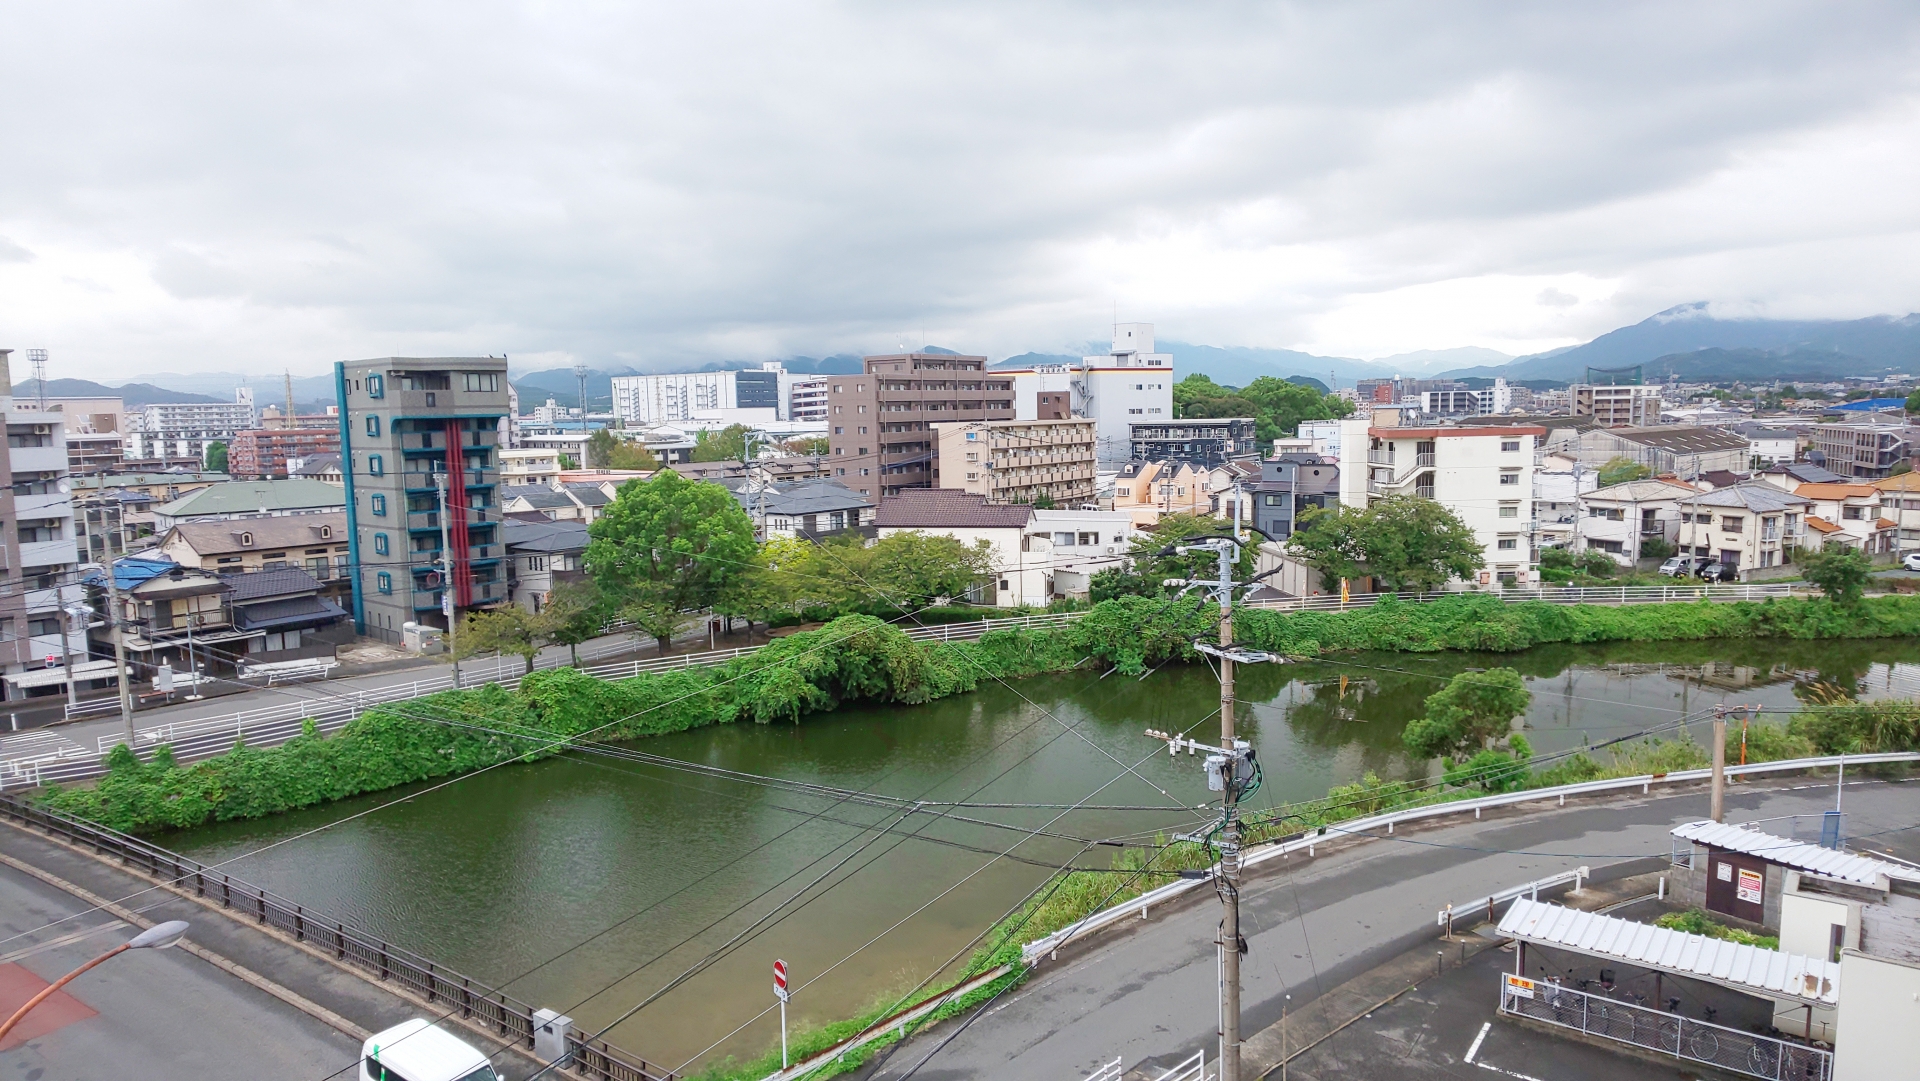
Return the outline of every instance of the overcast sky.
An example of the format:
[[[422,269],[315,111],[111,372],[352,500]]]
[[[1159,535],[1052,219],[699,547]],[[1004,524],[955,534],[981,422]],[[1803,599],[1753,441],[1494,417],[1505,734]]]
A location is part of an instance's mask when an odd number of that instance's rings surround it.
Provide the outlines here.
[[[120,380],[158,371],[318,372],[336,358],[503,353],[533,369],[579,361],[644,367],[939,344],[975,352],[1072,351],[1119,318],[1155,322],[1162,338],[1364,357],[1472,344],[1521,353],[1586,339],[1674,304],[1705,299],[1727,313],[1843,318],[1920,310],[1920,4],[1077,4],[533,3],[68,3],[0,6],[7,52],[0,106],[0,346],[50,348],[56,374]]]

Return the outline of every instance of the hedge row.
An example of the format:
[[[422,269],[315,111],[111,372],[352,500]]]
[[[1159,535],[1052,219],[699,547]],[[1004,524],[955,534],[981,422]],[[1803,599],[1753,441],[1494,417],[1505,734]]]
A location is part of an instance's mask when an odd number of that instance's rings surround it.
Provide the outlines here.
[[[815,631],[793,634],[718,668],[674,670],[615,681],[596,680],[569,668],[533,673],[514,692],[496,686],[445,693],[371,710],[329,739],[309,734],[272,749],[242,748],[190,766],[176,766],[164,749],[144,764],[122,748],[110,757],[111,772],[92,787],[47,791],[44,804],[124,831],[143,833],[233,819],[253,818],[476,769],[516,758],[530,761],[556,752],[569,738],[629,739],[742,720],[792,722],[850,700],[918,704],[973,690],[983,681],[1065,671],[1085,662],[1136,674],[1151,665],[1193,658],[1192,641],[1212,631],[1218,611],[1202,604],[1126,596],[1103,602],[1069,627],[997,631],[973,642],[914,643],[898,627],[868,616],[845,616]],[[1236,615],[1236,641],[1299,658],[1340,650],[1521,650],[1544,643],[1742,638],[1864,638],[1920,635],[1920,597],[1873,597],[1847,611],[1820,599],[1617,607],[1506,604],[1494,596],[1469,595],[1420,604],[1392,601],[1348,613],[1243,611]]]

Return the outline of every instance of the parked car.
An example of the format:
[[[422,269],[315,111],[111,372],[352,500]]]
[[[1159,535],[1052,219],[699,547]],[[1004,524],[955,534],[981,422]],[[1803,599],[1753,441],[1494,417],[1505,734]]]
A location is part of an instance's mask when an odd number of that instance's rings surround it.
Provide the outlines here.
[[[1716,560],[1705,564],[1699,571],[1699,577],[1703,580],[1710,582],[1737,582],[1739,578],[1739,569]]]
[[[1905,555],[1901,561],[1903,568],[1912,571],[1920,571],[1920,552],[1913,552]]]
[[[1680,578],[1693,576],[1695,568],[1695,558],[1690,556],[1673,556],[1664,561],[1659,567],[1657,573],[1664,576]]]
[[[505,1081],[491,1067],[486,1055],[455,1036],[424,1019],[416,1018],[375,1034],[364,1042],[360,1076],[363,1081],[393,1081],[398,1078],[408,1081]]]

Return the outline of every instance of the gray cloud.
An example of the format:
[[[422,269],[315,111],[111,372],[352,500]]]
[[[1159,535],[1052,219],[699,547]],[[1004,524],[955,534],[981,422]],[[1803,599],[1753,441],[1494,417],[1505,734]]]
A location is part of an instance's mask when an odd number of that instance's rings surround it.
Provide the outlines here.
[[[1912,140],[1920,10],[1864,5],[1842,19],[1808,5],[952,5],[773,4],[545,6],[480,3],[362,6],[48,5],[10,10],[10,36],[38,46],[14,65],[0,135],[37,152],[0,187],[0,230],[36,252],[54,302],[15,326],[67,357],[138,366],[219,368],[262,358],[307,369],[336,357],[448,348],[640,363],[887,347],[908,331],[989,352],[1061,346],[1096,335],[1116,302],[1182,340],[1285,346],[1313,341],[1330,309],[1393,290],[1486,275],[1581,275],[1618,283],[1611,302],[1564,307],[1538,282],[1513,304],[1515,324],[1568,312],[1552,334],[1589,335],[1671,303],[1701,298],[1851,317],[1920,288],[1911,244],[1872,243],[1920,228],[1907,187],[1819,173],[1818,141],[1859,127]],[[1248,295],[1173,294],[1246,258]],[[1850,246],[1825,282],[1808,282],[1801,259],[1828,240]],[[1689,193],[1749,172],[1772,181],[1729,201]],[[118,283],[112,299],[60,292],[58,274]],[[1288,269],[1324,259],[1325,275]]]

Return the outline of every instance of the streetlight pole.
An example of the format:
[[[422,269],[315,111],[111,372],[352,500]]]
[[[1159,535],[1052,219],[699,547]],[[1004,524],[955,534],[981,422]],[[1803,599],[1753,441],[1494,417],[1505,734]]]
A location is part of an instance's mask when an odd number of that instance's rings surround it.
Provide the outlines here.
[[[123,943],[88,961],[47,986],[31,998],[0,1025],[0,1041],[4,1039],[32,1010],[80,975],[127,950],[144,948],[165,949],[176,945],[189,929],[189,924],[183,921],[171,921],[151,927],[127,942]]]

